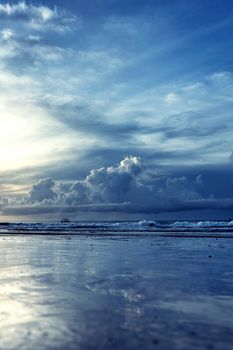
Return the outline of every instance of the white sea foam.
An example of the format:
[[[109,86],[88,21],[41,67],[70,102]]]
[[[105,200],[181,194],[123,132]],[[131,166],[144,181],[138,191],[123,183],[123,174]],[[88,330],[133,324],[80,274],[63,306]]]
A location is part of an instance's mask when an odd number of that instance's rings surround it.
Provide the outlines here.
[[[177,221],[175,222],[170,224],[171,227],[178,227],[197,228],[203,228],[220,227],[226,227],[233,226],[233,221],[200,221],[196,222],[182,221]]]
[[[27,223],[0,223],[0,233],[5,233],[30,232],[35,233],[39,232],[48,233],[75,233],[90,232],[99,234],[109,232],[148,232],[152,233],[165,232],[182,232],[186,231],[191,232],[216,232],[216,231],[220,232],[233,231],[233,221],[162,221],[143,220],[139,221],[129,221],[107,222],[79,222],[75,221],[67,222],[47,222],[39,223],[35,222]]]

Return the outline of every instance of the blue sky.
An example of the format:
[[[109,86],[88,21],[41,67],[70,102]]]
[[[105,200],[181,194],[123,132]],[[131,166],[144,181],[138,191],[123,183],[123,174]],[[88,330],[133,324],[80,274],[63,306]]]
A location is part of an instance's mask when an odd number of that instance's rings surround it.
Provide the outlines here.
[[[109,219],[146,217],[179,218],[199,217],[226,218],[232,215],[233,205],[233,158],[232,151],[233,63],[232,59],[233,5],[232,1],[180,1],[145,1],[82,0],[82,1],[0,2],[0,150],[1,158],[0,181],[0,206],[3,218],[46,218],[46,212],[55,219],[64,214],[84,219],[103,218]]]

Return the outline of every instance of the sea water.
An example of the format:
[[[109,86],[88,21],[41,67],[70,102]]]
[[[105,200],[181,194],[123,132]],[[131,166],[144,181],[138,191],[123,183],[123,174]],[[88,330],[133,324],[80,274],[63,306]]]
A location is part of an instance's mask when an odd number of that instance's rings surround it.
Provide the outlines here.
[[[210,221],[205,220],[201,221],[151,221],[143,220],[141,221],[92,221],[50,222],[22,222],[0,223],[0,233],[33,233],[56,234],[80,234],[85,233],[101,234],[134,233],[148,233],[152,234],[167,233],[201,233],[205,234],[212,233],[233,233],[233,221],[229,220],[217,221],[216,220]]]
[[[160,236],[155,230],[150,234],[143,232],[133,236],[131,232],[117,235],[115,231],[112,235],[99,234],[94,234],[51,234],[12,234],[0,235],[0,306],[0,348],[6,350],[22,349],[27,350],[56,350],[60,349],[75,350],[155,350],[231,350],[233,342],[233,278],[232,239],[211,237],[193,237],[194,232],[190,238]],[[41,225],[24,224],[26,228],[41,229]],[[135,225],[139,228],[146,223],[123,223],[128,226]],[[16,228],[23,225],[8,226],[14,233]],[[47,226],[48,233],[52,228]]]

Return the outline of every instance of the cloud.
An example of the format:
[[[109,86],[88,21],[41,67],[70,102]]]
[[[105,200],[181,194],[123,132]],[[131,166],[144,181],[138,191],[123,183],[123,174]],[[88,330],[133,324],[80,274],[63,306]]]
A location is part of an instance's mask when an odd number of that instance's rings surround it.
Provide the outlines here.
[[[137,184],[140,180],[140,177],[144,171],[144,165],[139,157],[130,156],[123,159],[118,165],[100,168],[91,170],[84,180],[80,181],[75,181],[69,184],[63,183],[56,183],[49,178],[43,179],[32,185],[28,195],[24,198],[23,203],[28,203],[32,204],[39,203],[48,203],[48,201],[56,205],[62,204],[64,205],[91,204],[119,202],[120,203],[126,199],[128,194]]]
[[[6,197],[0,196],[0,208],[6,206],[10,204],[10,201],[8,197]]]
[[[108,213],[117,212],[121,213],[123,212],[127,213],[134,212],[133,207],[128,203],[112,203],[110,204],[99,204],[77,205],[71,205],[73,206],[68,205],[64,206],[54,205],[53,206],[49,205],[22,205],[15,205],[9,206],[4,207],[3,211],[4,215],[14,216],[21,215],[33,215],[33,216],[50,214],[52,213],[57,215],[60,214],[62,215],[67,214],[74,214],[80,212],[85,212]]]
[[[1,38],[6,41],[7,41],[13,37],[14,36],[14,32],[10,29],[5,29],[1,31]]]
[[[140,176],[142,172],[144,167],[142,162],[140,158],[131,156],[124,159],[116,166],[104,167],[96,170],[92,170],[85,180],[92,189],[92,196],[95,201],[99,201],[107,203],[110,202],[122,202],[127,200],[130,194],[134,187],[138,184],[140,180]]]
[[[203,210],[217,210],[221,211],[232,210],[233,206],[233,198],[216,198],[209,193],[206,197],[202,195],[202,191],[205,186],[202,174],[191,178],[186,176],[170,176],[160,175],[148,168],[144,163],[140,157],[132,156],[128,156],[121,160],[118,164],[91,170],[87,176],[82,180],[69,182],[56,182],[49,178],[43,179],[32,185],[27,195],[21,200],[5,196],[1,198],[0,202],[1,210],[4,215],[44,215],[49,213],[58,214],[74,214],[79,212],[88,213],[104,213],[141,214],[174,213],[187,211],[191,212]]]
[[[177,198],[181,201],[196,200],[202,191],[191,177],[183,179],[185,174],[174,175],[173,169],[188,164],[195,167],[199,164],[228,162],[232,143],[232,106],[233,78],[231,73],[224,71],[228,64],[204,67],[196,58],[197,50],[206,61],[205,49],[195,50],[182,44],[194,45],[190,36],[183,41],[183,32],[174,27],[175,16],[166,17],[156,5],[156,11],[141,11],[127,15],[108,14],[95,17],[95,9],[91,18],[76,9],[83,7],[78,2],[71,6],[77,10],[77,17],[68,11],[34,2],[1,1],[0,6],[0,46],[1,128],[0,132],[1,156],[1,167],[6,183],[16,181],[27,186],[38,179],[50,178],[62,182],[49,189],[57,195],[40,198],[36,191],[28,200],[28,205],[38,203],[45,206],[45,201],[51,201],[52,205],[90,205],[94,203],[129,202],[136,206],[142,197],[147,206],[174,202]],[[119,171],[119,163],[110,174],[109,164],[115,164],[127,154],[137,154],[159,172],[164,165],[165,173],[171,172],[170,179],[157,177],[149,180],[145,170],[136,175],[129,171]],[[80,26],[79,13],[82,13],[84,26]],[[177,21],[177,26],[182,26],[183,21]],[[64,2],[64,6],[70,7],[69,3]]]
[[[31,190],[30,190],[28,195],[24,200],[25,203],[44,203],[49,201],[53,201],[56,197],[57,196],[53,189],[55,185],[55,183],[50,179],[49,178],[41,180],[35,184],[33,184]]]
[[[109,138],[118,140],[121,139],[125,139],[128,135],[129,139],[136,132],[141,130],[143,132],[144,130],[140,128],[137,124],[128,122],[123,123],[111,122],[104,120],[104,115],[100,115],[99,111],[96,111],[93,105],[93,108],[87,105],[75,105],[72,100],[70,103],[64,104],[60,104],[59,102],[54,105],[46,101],[45,105],[57,121],[58,119],[61,123],[75,131],[87,134],[92,134],[109,139]]]
[[[52,30],[63,31],[69,29],[72,24],[76,20],[75,16],[68,14],[64,11],[57,8],[56,7],[52,9],[46,6],[40,5],[37,6],[32,4],[22,1],[15,4],[6,3],[4,4],[0,4],[0,17],[1,21],[9,21],[20,22],[24,23],[33,29],[38,30],[50,29]]]
[[[35,205],[63,207],[77,207],[84,206],[92,208],[97,208],[100,204],[110,212],[109,205],[112,209],[115,205],[132,208],[147,207],[162,208],[179,207],[182,202],[200,199],[201,195],[195,190],[202,185],[201,176],[196,177],[192,182],[185,177],[161,177],[150,171],[146,168],[141,158],[134,156],[128,156],[123,159],[116,165],[91,170],[89,174],[83,180],[75,181],[71,183],[57,182],[56,183],[49,178],[41,180],[33,184],[28,194],[21,203],[23,206],[30,205]]]
[[[150,205],[126,203],[112,203],[77,205],[41,205],[37,204],[33,205],[14,205],[2,207],[2,214],[8,216],[36,216],[40,215],[44,216],[52,214],[59,215],[85,213],[97,213],[98,216],[101,213],[108,213],[112,215],[113,213],[126,214],[139,214],[141,218],[145,214],[153,215],[163,213],[179,213],[190,212],[191,214],[197,211],[199,212],[204,210],[209,211],[209,210],[223,212],[228,211],[227,218],[229,215],[229,211],[233,210],[233,198],[219,199],[210,199],[193,200],[177,203],[170,203],[166,202]],[[215,218],[214,214],[212,218]]]
[[[178,100],[179,102],[179,96],[172,92],[170,93],[168,93],[165,97],[165,102],[169,104],[172,104],[177,102]]]
[[[69,33],[70,34],[77,29],[81,27],[81,22],[79,18],[66,10],[56,7],[52,8],[42,5],[37,5],[23,1],[14,4],[8,3],[4,4],[0,3],[0,57],[1,59],[0,64],[4,63],[8,69],[16,71],[19,73],[20,69],[25,68],[28,73],[31,67],[44,60],[53,62],[62,60],[65,55],[66,51],[63,44],[63,37]]]
[[[211,123],[204,113],[189,111],[185,112],[166,116],[164,119],[164,126],[158,128],[154,131],[161,132],[166,139],[177,138],[199,138],[212,135],[221,132],[227,131],[228,127],[226,125],[220,124],[217,120],[213,120]]]
[[[69,49],[64,46],[63,38],[67,35],[71,35],[73,31],[81,28],[81,23],[80,19],[65,10],[55,7],[55,8],[23,2],[13,4],[8,3],[4,4],[0,4],[0,66],[4,65],[4,69],[18,74],[27,72],[27,73],[35,76],[38,71],[39,75],[35,78],[41,82],[40,75],[43,75],[43,70],[47,70],[49,63],[61,62],[64,58],[69,56]],[[39,65],[43,62],[44,66]]]

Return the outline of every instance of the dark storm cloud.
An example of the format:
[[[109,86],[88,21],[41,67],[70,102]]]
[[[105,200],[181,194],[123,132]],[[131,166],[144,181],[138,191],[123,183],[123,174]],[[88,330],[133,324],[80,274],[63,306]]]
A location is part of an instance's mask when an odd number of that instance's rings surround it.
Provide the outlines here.
[[[208,199],[200,199],[190,200],[182,202],[178,201],[170,202],[163,202],[155,204],[150,206],[142,205],[129,205],[126,208],[126,212],[132,213],[155,214],[164,212],[168,213],[174,212],[178,212],[191,211],[189,212],[204,210],[213,210],[220,211],[233,210],[233,198],[218,199],[210,198]]]
[[[108,204],[94,204],[74,206],[60,206],[56,205],[52,206],[44,205],[43,206],[39,205],[28,206],[26,205],[22,206],[18,206],[4,207],[3,211],[4,215],[10,215],[14,216],[21,215],[37,215],[54,213],[55,214],[69,214],[81,212],[95,212],[99,213],[118,212],[130,212],[130,203],[110,203]]]
[[[113,213],[138,214],[156,214],[163,213],[192,212],[203,210],[226,211],[233,210],[233,198],[227,198],[225,199],[205,199],[188,201],[181,203],[156,203],[150,206],[142,205],[137,205],[129,203],[119,203],[95,204],[71,206],[45,205],[17,206],[6,206],[6,202],[2,209],[2,213],[9,216],[26,215],[37,215],[54,213],[52,214],[74,214],[82,212],[87,213]]]
[[[202,186],[201,191],[203,197],[207,197],[212,193],[216,199],[225,198],[233,196],[233,166],[229,163],[224,164],[208,164],[196,166],[195,167],[191,166],[190,167],[184,166],[174,167],[170,170],[173,174],[173,176],[181,177],[183,173],[188,178],[195,178],[198,174],[202,174],[202,178],[205,186]],[[166,170],[168,173],[169,171],[167,168]]]

